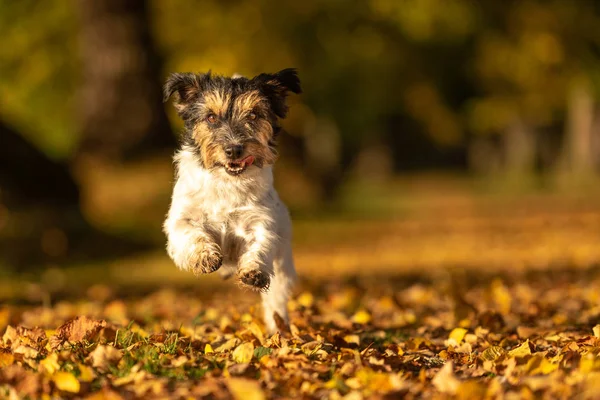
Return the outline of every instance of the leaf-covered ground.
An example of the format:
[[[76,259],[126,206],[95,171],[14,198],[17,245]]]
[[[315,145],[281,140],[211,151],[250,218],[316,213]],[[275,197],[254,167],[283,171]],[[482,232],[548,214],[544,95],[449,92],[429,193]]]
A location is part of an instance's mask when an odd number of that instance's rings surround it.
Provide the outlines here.
[[[429,280],[405,277],[303,282],[290,304],[292,326],[289,332],[266,336],[261,320],[257,295],[232,289],[209,294],[169,288],[141,296],[112,293],[108,287],[94,286],[83,300],[68,299],[41,306],[12,304],[0,307],[0,397],[15,398],[170,398],[260,399],[265,398],[451,398],[598,398],[600,392],[600,275],[593,270],[576,272],[540,272],[501,278],[449,271]]]

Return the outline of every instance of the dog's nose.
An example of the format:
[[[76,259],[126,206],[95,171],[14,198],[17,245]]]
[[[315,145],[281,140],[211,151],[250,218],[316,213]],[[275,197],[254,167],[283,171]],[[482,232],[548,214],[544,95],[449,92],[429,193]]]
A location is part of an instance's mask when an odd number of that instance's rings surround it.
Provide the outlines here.
[[[225,148],[225,153],[227,157],[234,160],[240,158],[243,152],[243,146],[238,144],[234,145],[231,145]]]

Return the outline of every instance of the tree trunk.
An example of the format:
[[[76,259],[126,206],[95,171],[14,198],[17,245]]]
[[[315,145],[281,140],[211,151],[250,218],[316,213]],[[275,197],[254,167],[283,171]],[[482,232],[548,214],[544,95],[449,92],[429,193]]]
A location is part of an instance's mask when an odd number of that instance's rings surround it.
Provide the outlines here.
[[[81,22],[81,39],[83,74],[79,96],[80,100],[82,139],[78,156],[89,156],[111,161],[118,161],[135,156],[149,154],[165,148],[172,148],[176,143],[163,107],[160,77],[160,61],[151,37],[147,2],[135,0],[81,0],[76,2],[80,12]]]
[[[534,173],[535,169],[536,154],[536,144],[535,135],[529,126],[521,120],[517,119],[507,129],[504,135],[504,148],[505,152],[504,163],[504,169],[506,174],[513,177],[522,177],[529,176]]]
[[[582,79],[576,79],[572,84],[568,98],[567,111],[567,118],[564,137],[564,141],[560,163],[560,169],[569,175],[587,175],[593,172],[593,131],[595,111],[594,108],[594,102],[588,80]]]

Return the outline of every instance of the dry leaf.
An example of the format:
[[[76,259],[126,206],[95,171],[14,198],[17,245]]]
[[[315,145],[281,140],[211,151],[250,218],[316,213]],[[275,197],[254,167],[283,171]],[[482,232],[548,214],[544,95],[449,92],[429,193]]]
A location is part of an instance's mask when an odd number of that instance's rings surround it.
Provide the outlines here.
[[[252,343],[248,342],[244,343],[235,348],[235,349],[232,353],[232,357],[235,362],[240,363],[249,363],[252,359],[254,352],[254,347]]]
[[[84,340],[90,339],[93,336],[100,332],[100,330],[106,326],[106,322],[103,320],[96,320],[90,319],[84,316],[80,316],[65,323],[56,329],[57,337],[61,340],[57,343],[61,343],[67,341],[71,343],[78,343]]]
[[[453,362],[447,362],[437,373],[432,380],[432,383],[437,390],[441,393],[455,395],[461,383],[454,375],[453,370]]]
[[[83,382],[92,382],[96,375],[92,369],[86,365],[79,363],[77,365],[79,369],[80,373],[79,380]]]
[[[372,318],[370,313],[365,310],[359,310],[351,318],[352,322],[359,324],[368,324],[371,320]]]
[[[506,287],[501,280],[495,279],[491,285],[491,290],[493,298],[499,311],[504,315],[509,314],[511,310],[512,300],[510,293]]]
[[[311,308],[314,303],[314,296],[309,292],[304,292],[298,296],[296,300],[298,304],[306,308]]]
[[[239,400],[264,400],[265,396],[261,388],[259,383],[253,380],[238,378],[231,378],[227,380],[227,385],[234,399]]]
[[[3,368],[13,364],[14,360],[14,356],[8,352],[0,351],[0,368]]]
[[[485,361],[493,361],[495,360],[502,355],[506,354],[506,352],[502,347],[498,346],[490,346],[490,347],[483,351],[480,357]]]
[[[508,354],[511,357],[524,357],[532,354],[531,353],[531,352],[529,344],[529,340],[526,340],[525,342],[509,351]]]
[[[80,384],[76,377],[70,373],[66,372],[57,372],[53,375],[52,379],[55,383],[58,389],[64,391],[72,393],[78,393],[80,390]]]
[[[40,366],[44,371],[50,375],[52,375],[61,368],[58,362],[58,355],[57,353],[53,353],[44,359],[40,361]]]
[[[460,344],[463,340],[465,336],[468,331],[467,329],[458,327],[460,328],[454,328],[449,335],[448,344],[449,345],[456,346]]]
[[[116,365],[123,355],[123,352],[111,346],[107,345],[99,345],[89,354],[88,358],[91,362],[92,366],[102,372],[108,372],[110,365]]]

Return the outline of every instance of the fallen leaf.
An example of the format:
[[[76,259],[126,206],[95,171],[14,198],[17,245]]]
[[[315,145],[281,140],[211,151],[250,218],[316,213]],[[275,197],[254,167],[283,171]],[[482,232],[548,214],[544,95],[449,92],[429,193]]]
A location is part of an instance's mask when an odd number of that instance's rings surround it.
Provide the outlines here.
[[[558,369],[559,365],[558,363],[553,363],[549,360],[542,354],[535,354],[528,362],[525,369],[530,375],[542,374],[546,375]]]
[[[72,393],[78,393],[80,390],[80,384],[75,376],[68,372],[57,372],[53,375],[52,379],[55,383],[57,388],[60,390]]]
[[[272,349],[265,347],[260,346],[254,349],[254,356],[257,360],[261,361],[259,360],[264,356],[269,355],[272,353]]]
[[[455,377],[453,371],[453,362],[447,362],[437,373],[432,380],[432,383],[437,390],[442,393],[446,394],[455,395],[461,383],[460,380]]]
[[[15,328],[9,325],[8,325],[2,339],[3,343],[8,345],[16,341],[18,337],[18,336],[17,332]]]
[[[449,345],[451,345],[455,346],[460,344],[463,340],[465,336],[468,331],[467,329],[458,327],[460,328],[454,328],[449,335],[449,340],[448,338]]]
[[[227,341],[216,348],[215,347],[215,352],[219,352],[219,353],[231,350],[232,349],[241,341],[237,338],[233,338],[228,340]]]
[[[314,303],[314,296],[309,292],[302,292],[304,293],[300,294],[296,300],[298,304],[306,308],[311,308]]]
[[[245,342],[240,345],[233,350],[232,354],[232,358],[235,362],[240,363],[249,363],[252,359],[254,352],[254,345],[250,342]]]
[[[253,335],[258,339],[261,344],[264,344],[265,339],[261,329],[260,328],[256,323],[252,321],[248,324],[248,328]]]
[[[495,279],[491,285],[491,290],[493,299],[500,312],[504,315],[510,314],[512,303],[512,298],[509,291],[504,284],[500,279]]]
[[[506,352],[503,347],[497,346],[490,346],[490,347],[483,351],[480,357],[484,360],[487,361],[493,361],[497,359],[499,357],[504,354],[506,354]]]
[[[11,353],[0,351],[0,368],[4,368],[14,363],[14,357]]]
[[[77,365],[80,371],[79,380],[83,382],[91,382],[95,378],[95,374],[93,370],[89,367],[86,365],[79,363]]]
[[[372,319],[371,315],[368,311],[364,310],[359,310],[351,318],[352,322],[359,324],[368,324],[371,320]]]
[[[58,362],[58,355],[57,353],[53,353],[44,359],[40,361],[40,367],[50,375],[52,375],[61,368]]]
[[[509,351],[508,354],[511,357],[524,357],[532,354],[531,353],[531,352],[529,344],[529,340],[526,340],[525,342]]]
[[[93,367],[97,369],[102,372],[107,372],[110,366],[115,364],[123,357],[123,352],[111,346],[107,345],[99,345],[89,354],[88,358],[91,362]]]
[[[95,335],[103,328],[107,325],[104,320],[95,320],[88,318],[85,316],[80,316],[69,321],[57,328],[57,336],[60,340],[59,343],[67,341],[71,343],[78,343]]]
[[[227,381],[227,385],[234,399],[239,400],[263,400],[266,398],[258,382],[253,380],[238,378],[229,378]]]

